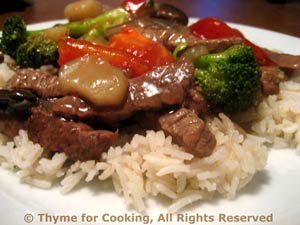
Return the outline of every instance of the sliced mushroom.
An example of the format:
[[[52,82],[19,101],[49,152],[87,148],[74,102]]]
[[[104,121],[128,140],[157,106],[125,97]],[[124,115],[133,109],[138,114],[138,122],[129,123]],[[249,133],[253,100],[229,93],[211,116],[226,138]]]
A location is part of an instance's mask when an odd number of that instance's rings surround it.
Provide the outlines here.
[[[0,89],[0,109],[4,110],[8,110],[25,111],[30,108],[34,105],[36,105],[38,100],[37,96],[35,95],[31,92],[27,90],[19,89],[18,90]]]
[[[159,4],[157,7],[157,9],[155,12],[154,17],[164,19],[169,19],[181,24],[186,25],[188,24],[188,16],[181,10],[172,5],[164,3],[163,4]]]

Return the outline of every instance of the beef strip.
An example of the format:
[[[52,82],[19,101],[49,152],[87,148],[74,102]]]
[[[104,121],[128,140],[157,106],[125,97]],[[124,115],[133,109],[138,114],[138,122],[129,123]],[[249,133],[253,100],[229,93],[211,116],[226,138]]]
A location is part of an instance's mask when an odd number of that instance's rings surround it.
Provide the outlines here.
[[[269,66],[262,66],[264,67],[260,67],[261,75],[261,80],[262,90],[263,94],[268,95],[278,94],[280,90],[279,87],[280,82],[284,80],[285,80],[285,74],[276,66],[273,67]]]
[[[81,119],[97,117],[95,119],[109,123],[116,122],[128,118],[135,112],[141,110],[160,110],[163,106],[183,104],[187,89],[192,85],[194,67],[190,61],[183,58],[174,64],[158,68],[140,77],[130,80],[129,90],[126,102],[119,107],[113,108],[97,108],[88,102],[75,96],[66,96],[62,98],[52,98],[51,100],[47,97],[55,97],[60,95],[57,81],[57,77],[41,71],[28,69],[19,71],[17,76],[10,80],[8,87],[13,88],[23,88],[28,89],[47,99],[39,101],[40,106],[32,108],[31,115],[22,128],[27,130],[30,140],[51,151],[64,151],[71,159],[78,160],[86,160],[99,158],[102,152],[107,150],[114,142],[118,136],[117,132],[112,132],[104,130],[94,130],[89,126],[82,122],[75,122],[71,119]],[[12,130],[17,131],[20,127]],[[17,132],[12,132],[14,136]]]
[[[69,118],[75,118],[83,120],[94,118],[105,123],[115,123],[128,118],[138,111],[154,110],[158,110],[165,106],[175,105],[179,105],[183,103],[187,91],[192,83],[194,67],[190,60],[182,59],[175,63],[167,66],[160,67],[142,76],[129,80],[129,92],[126,101],[121,106],[113,108],[97,108],[90,103],[76,96],[66,96],[62,98],[56,99],[52,102],[51,106],[54,113]]]
[[[282,69],[288,74],[292,74],[297,71],[298,73],[300,70],[300,55],[295,55],[280,53],[268,50],[264,49],[266,50],[264,50],[272,61],[273,61]]]
[[[1,124],[0,128],[0,132],[4,134],[10,138],[13,138],[18,135],[18,133],[20,129],[24,129],[24,122],[27,118],[26,119],[26,115],[16,114],[15,113],[11,114],[11,113],[9,114],[5,112],[0,110],[0,124]]]
[[[204,121],[199,118],[196,114],[191,111],[184,108],[180,108],[180,109],[172,113],[166,114],[159,118],[159,124],[161,128],[166,134],[171,135],[174,141],[178,144],[184,147],[189,152],[198,157],[205,157],[211,155],[213,151],[216,144],[216,140],[213,134],[209,130]]]
[[[188,60],[183,58],[176,63],[158,68],[144,75],[130,81],[129,93],[130,99],[132,103],[135,107],[143,110],[152,109],[156,109],[160,108],[165,105],[171,105],[180,104],[184,99],[187,89],[191,86],[193,79],[194,67],[192,63]]]
[[[60,94],[58,83],[59,85],[58,77],[47,72],[40,70],[36,70],[29,68],[25,69],[21,69],[17,70],[16,74],[7,82],[6,88],[11,89],[26,89],[31,91],[44,98],[61,96],[61,92]]]
[[[240,38],[236,37],[220,39],[203,40],[194,36],[195,35],[191,34],[187,27],[179,24],[173,21],[167,20],[163,20],[146,17],[142,17],[132,21],[124,25],[123,26],[130,26],[135,28],[144,35],[150,39],[159,43],[165,46],[170,50],[174,50],[178,44],[183,42],[187,42],[189,46],[192,46],[200,44],[206,46],[210,52],[219,52],[223,51],[231,46],[235,44],[240,44],[244,41]],[[120,27],[111,29],[106,35],[111,36],[115,33],[119,32],[122,27]]]
[[[110,146],[114,143],[118,136],[117,132],[113,132],[104,130],[94,130],[85,123],[66,119],[78,119],[83,120],[93,118],[108,123],[114,123],[128,118],[138,111],[157,111],[167,106],[177,107],[183,104],[187,93],[192,84],[194,67],[190,61],[183,58],[171,65],[160,67],[140,77],[136,78],[130,80],[129,91],[126,101],[121,106],[114,108],[97,108],[87,101],[76,96],[67,96],[60,98],[54,98],[50,101],[42,101],[40,106],[32,108],[32,114],[26,122],[24,127],[28,132],[29,138],[34,142],[51,151],[64,151],[72,160],[83,160],[98,159],[103,151],[107,151]],[[206,156],[210,154],[215,144],[215,140],[213,136],[209,131],[202,120],[198,118],[196,114],[186,109],[182,109],[173,114],[162,116],[156,124],[159,124],[161,129],[173,136],[175,141],[185,147],[194,154],[201,157]],[[60,95],[55,76],[40,71],[24,70],[18,76],[10,81],[9,87],[14,88],[27,88],[34,91],[39,95],[43,97],[55,97]],[[190,98],[197,102],[200,98],[190,90]],[[24,83],[18,83],[24,80]]]
[[[199,86],[195,86],[188,90],[187,95],[182,106],[188,109],[194,113],[199,116],[202,116],[206,114],[210,111],[210,106],[208,102],[204,97],[201,92],[201,88]]]
[[[150,129],[153,130],[162,130],[167,135],[171,136],[174,142],[185,148],[185,151],[189,152],[194,155],[198,157],[205,157],[211,155],[216,144],[216,140],[213,134],[209,130],[206,125],[204,121],[197,116],[197,114],[188,109],[181,107],[182,108],[175,107],[172,109],[155,112],[149,111],[137,114],[134,119],[140,127],[146,130]],[[141,124],[140,121],[144,121]]]
[[[79,122],[67,121],[60,117],[55,116],[44,108],[40,106],[38,107],[32,108],[32,114],[25,124],[25,128],[28,132],[29,139],[34,142],[51,151],[62,151],[72,159],[75,160],[79,160],[83,161],[100,159],[102,153],[108,150],[111,145],[115,142],[118,136],[118,132],[113,132],[105,130],[94,130],[89,126],[83,123]]]

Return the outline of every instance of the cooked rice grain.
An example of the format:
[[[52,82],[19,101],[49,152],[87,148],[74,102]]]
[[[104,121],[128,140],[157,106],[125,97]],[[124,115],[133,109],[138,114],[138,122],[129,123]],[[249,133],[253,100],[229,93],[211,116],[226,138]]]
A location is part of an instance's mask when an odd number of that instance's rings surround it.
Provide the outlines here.
[[[275,148],[295,148],[300,155],[300,88],[300,84],[296,82],[292,81],[288,81],[280,83],[280,93],[277,95],[273,95],[269,96],[263,101],[259,104],[257,112],[259,118],[253,123],[251,128],[255,134],[264,137],[268,139],[271,146]]]
[[[0,88],[3,88],[8,80],[15,74],[15,70],[14,72],[12,69],[11,70],[7,63],[8,62],[11,60],[8,56],[5,56],[5,60],[4,62],[0,64]]]
[[[108,152],[103,154],[103,162],[92,161],[82,162],[77,161],[71,165],[67,161],[67,156],[63,153],[49,154],[38,145],[28,140],[27,132],[21,130],[13,142],[6,142],[4,136],[0,136],[2,143],[0,150],[1,165],[10,168],[16,168],[18,176],[26,183],[48,189],[55,180],[60,180],[62,187],[61,192],[65,193],[70,191],[82,180],[89,182],[96,178],[100,180],[112,179],[116,192],[124,196],[126,205],[132,206],[139,211],[144,211],[146,207],[146,200],[148,196],[164,195],[173,201],[169,209],[173,213],[185,206],[201,199],[210,199],[214,194],[218,193],[230,198],[234,197],[236,193],[250,181],[256,172],[263,169],[267,160],[267,151],[263,144],[265,140],[255,136],[242,134],[225,114],[220,114],[218,118],[209,118],[207,124],[216,137],[217,145],[212,155],[208,157],[199,159],[186,152],[180,147],[172,143],[171,137],[166,137],[162,131],[147,131],[145,136],[137,134],[133,136],[132,140],[122,147],[111,147]]]
[[[173,204],[170,207],[170,211],[176,211],[188,204],[200,199],[206,199],[211,197],[215,192],[231,198],[235,196],[236,192],[246,185],[257,171],[262,170],[266,164],[267,156],[267,150],[263,145],[264,139],[249,135],[244,136],[224,114],[220,114],[220,118],[212,118],[208,123],[210,129],[216,135],[217,141],[217,146],[211,156],[201,159],[193,157],[191,154],[183,152],[182,148],[172,143],[170,137],[165,137],[163,132],[147,131],[146,136],[135,135],[132,141],[124,146],[121,152],[119,147],[110,149],[106,159],[107,167],[114,167],[113,178],[118,180],[113,183],[121,186],[126,203],[137,205],[134,196],[136,185],[131,189],[129,183],[133,183],[131,175],[138,179],[142,189],[139,199],[140,203],[147,197],[144,193],[155,196],[159,194],[166,196],[173,200]],[[131,155],[139,154],[142,161],[137,162]],[[170,149],[174,149],[174,152],[182,153],[175,156],[171,153]],[[132,163],[127,163],[128,156],[130,158]],[[140,170],[132,167],[143,168]],[[120,186],[115,188],[120,190]]]

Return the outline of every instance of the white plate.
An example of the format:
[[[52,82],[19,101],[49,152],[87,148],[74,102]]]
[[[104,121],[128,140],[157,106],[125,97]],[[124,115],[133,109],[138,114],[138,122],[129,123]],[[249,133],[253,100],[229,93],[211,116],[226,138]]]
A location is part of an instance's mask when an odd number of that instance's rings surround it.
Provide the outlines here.
[[[11,171],[0,169],[0,224],[11,225],[26,224],[23,219],[28,212],[34,216],[34,220],[31,224],[55,224],[55,220],[46,219],[45,215],[75,216],[81,221],[81,215],[98,216],[98,224],[109,224],[102,221],[102,215],[107,214],[114,216],[123,215],[137,216],[138,215],[134,210],[126,208],[122,197],[118,196],[114,191],[111,183],[107,182],[103,183],[97,182],[87,185],[81,185],[67,195],[61,195],[58,187],[54,187],[49,190],[44,190],[36,188],[20,182],[16,175]],[[300,156],[296,155],[295,150],[270,150],[269,160],[265,170],[257,174],[249,185],[239,193],[235,199],[231,200],[217,198],[211,201],[196,203],[186,209],[182,212],[188,216],[214,216],[216,222],[199,222],[194,224],[222,224],[217,221],[219,214],[223,213],[230,216],[239,215],[247,215],[251,216],[266,215],[273,214],[273,223],[263,223],[264,224],[293,225],[298,225],[300,220]],[[242,25],[232,24],[232,26],[237,28],[243,32],[247,38],[261,46],[271,49],[280,50],[287,53],[296,54],[300,54],[300,39],[291,36],[252,27]],[[170,202],[162,198],[160,199],[151,199],[147,202],[148,210],[144,215],[150,215],[153,220],[153,224],[159,224],[155,222],[159,213],[167,213],[166,209]],[[30,26],[31,29],[40,29],[63,21],[51,21]],[[188,221],[185,223],[177,223],[173,218],[173,222],[162,223],[166,225],[177,224],[193,224]],[[241,224],[261,224],[260,223],[243,223]],[[74,222],[64,224],[82,224]],[[97,224],[92,222],[88,222],[84,224]],[[40,223],[41,218],[46,223]],[[116,225],[122,223],[110,223]],[[236,223],[225,223],[228,224],[238,224]],[[38,214],[44,214],[42,217]]]

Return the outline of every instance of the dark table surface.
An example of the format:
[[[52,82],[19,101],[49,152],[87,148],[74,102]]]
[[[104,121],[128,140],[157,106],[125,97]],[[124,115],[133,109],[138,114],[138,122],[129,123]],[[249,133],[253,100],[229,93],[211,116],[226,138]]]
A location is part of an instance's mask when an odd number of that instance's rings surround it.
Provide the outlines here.
[[[213,16],[226,21],[254,26],[271,30],[295,36],[300,37],[300,0],[227,0],[156,0],[156,2],[167,2],[179,7],[191,17],[200,17]],[[32,4],[26,5],[20,4],[21,0],[1,0],[0,15],[0,30],[4,21],[8,16],[19,15],[23,17],[27,23],[34,23],[63,18],[63,9],[71,0],[31,0]],[[123,0],[102,0],[103,3],[115,6],[121,3]]]

